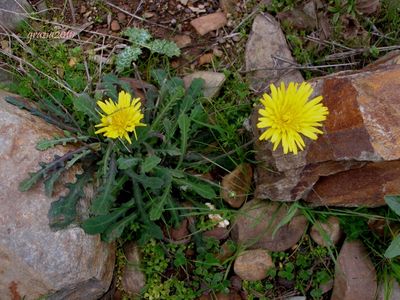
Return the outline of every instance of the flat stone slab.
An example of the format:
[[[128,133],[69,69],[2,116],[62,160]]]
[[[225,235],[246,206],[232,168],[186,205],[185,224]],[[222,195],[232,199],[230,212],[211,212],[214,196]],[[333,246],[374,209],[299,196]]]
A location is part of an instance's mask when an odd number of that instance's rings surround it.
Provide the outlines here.
[[[261,161],[256,170],[256,197],[285,201],[294,201],[303,198],[317,205],[331,205],[354,206],[362,205],[373,206],[384,205],[384,194],[400,194],[400,98],[397,93],[400,88],[400,65],[388,65],[351,74],[339,73],[310,81],[314,89],[314,96],[322,95],[324,104],[330,112],[323,128],[324,133],[315,142],[305,138],[307,148],[297,155],[290,154],[284,155],[280,146],[276,151],[272,151],[271,142],[257,141],[255,145],[257,161]],[[257,107],[252,116],[253,131],[257,139],[261,132],[256,127],[258,115]]]

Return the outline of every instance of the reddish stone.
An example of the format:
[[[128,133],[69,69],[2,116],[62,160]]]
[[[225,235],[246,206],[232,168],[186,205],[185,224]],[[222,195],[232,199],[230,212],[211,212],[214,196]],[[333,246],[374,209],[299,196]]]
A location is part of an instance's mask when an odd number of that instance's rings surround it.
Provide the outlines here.
[[[226,25],[227,21],[227,19],[224,13],[220,12],[216,12],[216,13],[209,14],[201,17],[199,17],[191,21],[190,23],[195,29],[199,35],[203,35],[207,34],[207,33],[218,29]]]
[[[351,74],[345,73],[335,74],[312,81],[314,96],[322,94],[324,105],[328,107],[330,113],[323,127],[324,134],[316,142],[305,138],[306,149],[297,155],[290,154],[284,155],[280,146],[277,151],[272,151],[271,142],[257,141],[255,145],[257,161],[262,162],[257,165],[255,194],[257,198],[287,201],[294,201],[303,198],[316,204],[327,205],[355,206],[359,205],[376,206],[384,204],[383,197],[387,193],[400,194],[400,170],[399,166],[400,154],[400,99],[397,94],[400,87],[400,65],[388,64]],[[256,128],[258,107],[252,115],[253,130],[257,138],[261,132]]]
[[[221,191],[221,195],[224,201],[232,207],[237,208],[241,206],[245,201],[250,190],[252,179],[253,172],[251,166],[245,163],[237,166],[235,170],[223,177]]]
[[[335,273],[334,286],[331,300],[351,300],[355,299],[372,300],[374,299],[377,291],[377,283],[376,272],[365,248],[360,241],[355,241],[347,242],[346,240],[341,249],[337,261]]]

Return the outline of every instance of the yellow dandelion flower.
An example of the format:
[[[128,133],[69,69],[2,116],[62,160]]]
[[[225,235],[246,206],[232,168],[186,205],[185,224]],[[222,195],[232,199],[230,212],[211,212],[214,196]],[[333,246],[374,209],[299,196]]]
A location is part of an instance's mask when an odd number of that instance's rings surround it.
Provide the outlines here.
[[[135,98],[131,100],[131,95],[124,91],[120,91],[117,104],[110,99],[103,101],[98,101],[97,104],[105,114],[100,113],[101,117],[101,123],[94,126],[98,127],[103,127],[95,132],[96,134],[101,133],[105,136],[113,139],[120,138],[125,138],[131,145],[131,140],[129,136],[129,132],[134,132],[135,137],[137,140],[136,127],[141,126],[146,126],[146,124],[140,122],[144,117],[140,109],[141,103],[139,98]]]
[[[260,101],[264,107],[258,111],[260,115],[257,125],[258,128],[267,128],[258,139],[263,140],[270,140],[273,144],[273,150],[275,150],[281,142],[282,143],[283,151],[286,155],[289,151],[297,155],[298,149],[303,150],[305,146],[302,135],[303,135],[313,140],[317,140],[317,134],[321,134],[324,132],[317,128],[323,126],[321,122],[325,120],[329,112],[327,108],[321,102],[323,96],[318,96],[311,100],[308,100],[313,92],[311,84],[303,82],[299,87],[299,83],[290,82],[286,90],[285,84],[282,82],[280,87],[276,88],[273,84],[270,85],[271,95],[264,94]]]

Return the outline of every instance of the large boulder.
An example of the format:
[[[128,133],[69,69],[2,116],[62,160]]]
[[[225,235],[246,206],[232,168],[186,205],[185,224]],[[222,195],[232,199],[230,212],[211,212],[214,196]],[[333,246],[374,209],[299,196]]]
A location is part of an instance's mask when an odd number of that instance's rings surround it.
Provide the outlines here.
[[[391,64],[373,68],[355,73],[339,73],[310,81],[315,91],[313,96],[322,95],[324,105],[328,107],[330,113],[323,127],[324,134],[315,141],[306,140],[306,149],[297,155],[290,154],[284,155],[280,146],[276,151],[272,151],[271,143],[257,140],[255,144],[257,164],[255,197],[259,198],[286,201],[293,201],[303,198],[316,205],[367,206],[378,206],[384,204],[384,194],[400,194],[400,99],[397,92],[400,87],[400,65]],[[255,109],[252,118],[253,131],[257,139],[261,132],[256,127],[259,109]]]
[[[82,229],[76,226],[55,232],[51,231],[49,227],[48,213],[51,203],[67,190],[61,186],[57,188],[54,197],[45,196],[43,185],[39,184],[28,192],[20,192],[18,188],[19,184],[29,173],[38,169],[38,162],[49,161],[56,155],[62,155],[72,149],[61,146],[43,152],[35,149],[37,141],[44,138],[48,139],[57,134],[61,135],[60,131],[44,121],[4,101],[6,96],[15,96],[0,91],[0,252],[0,299],[37,299],[42,296],[49,295],[49,299],[98,299],[108,288],[111,282],[115,259],[115,245],[102,242],[99,236],[87,236]],[[67,177],[72,181],[75,176],[70,172]]]

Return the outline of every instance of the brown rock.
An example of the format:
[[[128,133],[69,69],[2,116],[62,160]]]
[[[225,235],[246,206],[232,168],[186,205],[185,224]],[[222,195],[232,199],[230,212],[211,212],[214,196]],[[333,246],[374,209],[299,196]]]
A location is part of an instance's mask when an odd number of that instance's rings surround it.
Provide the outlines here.
[[[139,247],[132,241],[125,246],[124,250],[125,256],[127,260],[127,265],[124,267],[122,275],[122,286],[124,291],[132,295],[138,295],[143,287],[145,286],[145,276],[140,269],[140,263],[141,259]]]
[[[400,65],[390,65],[350,74],[344,72],[313,80],[314,95],[322,95],[324,104],[331,111],[322,129],[325,133],[313,142],[305,137],[306,149],[297,155],[284,155],[280,147],[272,152],[271,143],[257,141],[255,145],[257,161],[261,161],[256,171],[256,197],[266,199],[275,199],[285,201],[292,201],[303,198],[316,205],[332,205],[355,206],[360,205],[375,206],[384,205],[383,194],[400,194],[400,100],[395,91],[400,88]],[[258,118],[256,109],[252,116],[253,131],[258,138],[260,132],[255,127]],[[273,170],[268,171],[267,166]]]
[[[176,43],[179,48],[183,48],[189,46],[192,42],[191,37],[188,35],[183,34],[181,35],[177,35],[172,38],[172,40]]]
[[[198,34],[203,35],[204,35],[210,32],[218,29],[226,25],[227,21],[227,19],[224,13],[220,12],[216,12],[216,13],[209,14],[201,17],[199,17],[191,21],[190,24],[194,27]]]
[[[62,137],[62,131],[39,118],[4,101],[5,96],[19,97],[14,95],[0,91],[0,217],[0,299],[37,299],[42,296],[52,294],[49,298],[60,299],[97,299],[108,290],[112,277],[115,259],[115,244],[105,244],[98,235],[94,236],[86,235],[82,229],[77,226],[54,232],[49,228],[48,212],[51,204],[67,191],[62,185],[55,189],[53,197],[49,197],[45,195],[43,184],[39,184],[27,192],[20,192],[18,187],[20,182],[27,177],[29,172],[37,171],[39,162],[49,162],[57,155],[61,156],[74,148],[70,147],[58,146],[45,151],[36,151],[36,145],[39,140],[50,139],[57,135]],[[64,182],[70,182],[75,179],[77,168],[71,169],[64,178]],[[90,199],[80,202],[80,207],[86,207]],[[19,297],[15,298],[18,293]]]
[[[270,14],[264,13],[257,16],[254,20],[249,38],[247,42],[245,54],[246,69],[251,87],[257,90],[264,90],[268,89],[270,83],[278,83],[281,81],[288,83],[292,81],[297,82],[305,81],[298,70],[292,70],[284,69],[295,63],[288,46],[284,35],[278,22]]]
[[[117,20],[113,20],[111,23],[110,27],[112,31],[116,32],[120,31],[121,28],[119,22]]]
[[[80,14],[85,14],[87,10],[86,6],[82,5],[80,7]]]
[[[213,57],[214,57],[213,53],[207,53],[205,54],[201,56],[200,55],[199,62],[199,66],[206,64],[212,63]]]
[[[122,12],[118,12],[117,16],[118,22],[123,23],[126,19],[126,15]]]
[[[216,257],[222,263],[227,259],[232,256],[235,252],[235,248],[232,241],[231,240],[227,240],[220,248],[219,252]]]
[[[251,166],[247,162],[236,167],[237,168],[227,175],[223,177],[222,181],[221,194],[223,200],[231,206],[235,208],[239,208],[245,201],[250,190],[252,179],[253,172]]]
[[[257,199],[248,202],[241,208],[235,221],[232,232],[232,237],[235,242],[248,248],[253,249],[260,248],[272,251],[284,251],[292,247],[299,241],[307,226],[307,219],[302,215],[295,215],[290,222],[279,229],[273,234],[278,224],[287,214],[288,210],[288,206],[279,204],[279,203]]]
[[[227,228],[221,227],[215,227],[214,229],[208,230],[203,233],[203,237],[210,237],[214,238],[218,240],[222,240],[227,238],[229,234],[229,230]]]
[[[239,255],[236,259],[234,263],[234,271],[241,279],[251,281],[261,280],[267,277],[267,271],[275,266],[269,254],[265,250],[261,249],[257,249],[255,250],[249,250],[245,251]]]
[[[377,290],[377,285],[376,272],[366,250],[360,241],[352,241],[350,242],[346,241],[343,245],[338,256],[335,274],[334,286],[331,300],[351,300],[355,299],[374,300]]]
[[[176,241],[181,240],[185,238],[189,235],[188,224],[188,220],[184,218],[177,228],[171,227],[170,230],[170,234],[172,239]]]
[[[234,292],[230,292],[229,294],[221,293],[221,292],[214,295],[216,296],[216,300],[242,300],[241,296],[238,293]]]
[[[363,14],[368,15],[375,13],[379,8],[380,6],[380,0],[356,0],[356,7],[357,11]]]
[[[225,14],[229,14],[233,15],[237,14],[236,10],[237,0],[220,0],[219,3],[220,8],[222,9]]]
[[[342,232],[340,228],[339,219],[336,217],[332,216],[328,218],[327,223],[323,223],[318,221],[312,226],[310,233],[311,238],[318,244],[325,247],[336,245],[339,241],[342,236]]]

